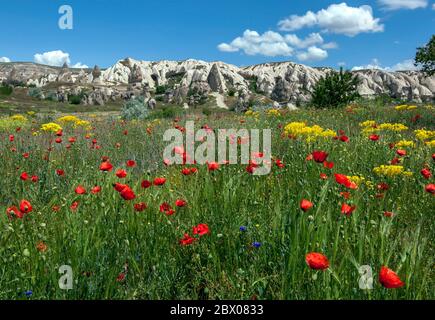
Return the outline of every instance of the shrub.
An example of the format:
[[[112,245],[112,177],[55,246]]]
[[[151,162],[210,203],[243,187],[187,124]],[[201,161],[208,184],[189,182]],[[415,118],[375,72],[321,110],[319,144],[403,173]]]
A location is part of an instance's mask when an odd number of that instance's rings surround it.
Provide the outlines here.
[[[432,35],[432,36],[429,42],[423,47],[418,48],[417,51],[415,59],[415,65],[421,65],[422,67],[422,72],[427,76],[431,76],[435,74],[435,35]]]
[[[315,108],[333,108],[345,106],[359,97],[357,90],[357,87],[359,83],[359,79],[347,70],[345,73],[341,67],[340,72],[333,71],[320,79],[315,86],[313,91],[311,103]]]
[[[78,105],[80,104],[83,97],[83,94],[78,94],[80,95],[69,95],[68,97],[68,101],[71,103],[69,104]]]
[[[159,95],[160,94],[164,94],[166,92],[167,88],[166,86],[162,85],[161,86],[157,86],[156,89],[155,94]]]
[[[28,96],[38,99],[42,99],[43,97],[43,93],[41,89],[39,88],[29,88],[28,91]]]
[[[14,89],[10,86],[6,85],[4,86],[0,86],[0,95],[4,95],[8,96],[12,94],[13,90]]]
[[[146,105],[145,105],[143,97],[140,97],[126,101],[123,106],[121,111],[121,115],[122,119],[127,120],[135,120],[133,119],[142,120],[148,118],[149,114],[149,111]]]
[[[228,96],[232,97],[235,96],[236,90],[234,88],[230,88],[228,91]]]

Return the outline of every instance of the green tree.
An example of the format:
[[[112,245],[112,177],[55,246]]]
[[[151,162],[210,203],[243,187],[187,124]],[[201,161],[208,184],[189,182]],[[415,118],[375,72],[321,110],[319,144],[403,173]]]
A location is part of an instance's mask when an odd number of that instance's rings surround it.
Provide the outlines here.
[[[311,103],[317,108],[335,108],[344,106],[350,103],[360,96],[357,91],[357,87],[360,81],[357,76],[348,71],[344,71],[341,67],[340,72],[332,71],[318,81],[314,88]]]
[[[427,76],[431,76],[435,74],[435,35],[432,35],[431,39],[430,40],[426,45],[427,46],[417,48],[417,51],[415,59],[415,64],[416,66],[420,65],[422,66],[422,70]]]

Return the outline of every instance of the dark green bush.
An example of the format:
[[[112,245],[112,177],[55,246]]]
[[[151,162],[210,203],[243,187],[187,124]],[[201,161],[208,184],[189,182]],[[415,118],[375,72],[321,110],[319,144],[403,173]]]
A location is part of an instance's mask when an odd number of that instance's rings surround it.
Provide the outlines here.
[[[333,108],[342,107],[352,102],[360,96],[357,91],[357,87],[359,83],[359,78],[348,71],[344,71],[341,67],[340,72],[332,71],[318,81],[314,88],[311,101],[312,105],[317,108]]]
[[[166,92],[167,88],[166,86],[162,85],[161,86],[157,86],[156,89],[155,94],[159,95],[160,94],[164,94]]]
[[[80,104],[83,97],[83,95],[69,95],[68,97],[68,101],[71,103],[69,104],[78,105]]]
[[[6,86],[8,85],[4,86],[0,86],[0,95],[3,95],[8,96],[12,94],[13,90],[14,89],[10,86]]]

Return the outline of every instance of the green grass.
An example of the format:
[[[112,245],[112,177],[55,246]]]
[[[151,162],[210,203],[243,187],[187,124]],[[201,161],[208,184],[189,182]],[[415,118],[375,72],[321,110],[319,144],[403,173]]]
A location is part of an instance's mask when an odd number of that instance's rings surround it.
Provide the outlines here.
[[[196,128],[206,124],[213,128],[272,128],[272,155],[287,164],[282,170],[274,165],[271,174],[264,176],[252,176],[245,171],[246,165],[224,165],[217,171],[209,172],[206,166],[197,165],[198,174],[183,176],[180,172],[183,166],[163,166],[162,151],[167,144],[162,140],[163,132],[175,124],[170,120],[119,123],[105,117],[90,118],[95,129],[90,132],[101,149],[92,149],[83,129],[64,128],[63,144],[52,143],[52,152],[47,151],[54,134],[31,135],[32,128],[37,130],[48,119],[40,115],[26,129],[0,131],[0,167],[2,171],[0,186],[0,262],[0,299],[18,299],[24,291],[33,290],[32,299],[250,299],[254,297],[260,299],[434,299],[433,284],[434,196],[424,191],[424,186],[435,179],[425,180],[419,173],[425,163],[435,172],[434,162],[431,157],[435,150],[418,143],[416,148],[410,149],[402,164],[415,174],[411,177],[380,178],[373,173],[373,167],[388,163],[396,154],[389,144],[403,139],[416,140],[412,130],[424,127],[435,131],[434,111],[420,106],[417,110],[398,112],[391,107],[381,108],[366,107],[350,112],[342,110],[305,110],[285,113],[279,117],[262,115],[257,119],[225,112],[205,116],[197,109],[194,113],[182,112],[179,125],[196,118]],[[311,142],[282,138],[282,127],[293,121],[305,121],[338,131],[343,129],[350,138],[348,143],[330,139]],[[381,133],[381,141],[373,142],[361,133],[359,123],[366,120],[404,123],[410,130],[398,133]],[[339,194],[346,189],[335,182],[333,173],[364,176],[373,186],[360,185],[347,201]],[[398,289],[385,289],[378,282],[378,273],[383,264],[395,271],[406,284]],[[189,246],[181,246],[178,241],[198,223],[207,223],[212,232]],[[305,264],[305,254],[313,251],[324,253],[331,262],[327,271],[313,271]],[[9,220],[5,213],[7,207],[18,204],[21,199],[30,200],[34,210],[23,219]],[[58,267],[70,264],[74,273],[74,289],[60,291]],[[360,265],[369,265],[373,268],[374,288],[368,292],[358,288]],[[335,166],[331,170],[305,158],[315,149],[327,151]],[[132,202],[124,201],[111,185],[119,181],[130,185],[138,197]],[[174,206],[175,199],[184,199],[189,204],[170,217],[159,211],[160,204],[167,202]],[[141,189],[140,181],[162,176],[168,179],[164,186]],[[115,170],[106,174],[99,170],[102,156],[108,156]],[[357,208],[349,218],[340,214],[343,201],[354,204]],[[303,197],[313,202],[315,206],[305,214],[298,206]],[[391,187],[381,199],[377,197],[379,182],[387,182]],[[21,181],[19,177],[23,171],[39,177],[39,182]],[[144,201],[149,207],[143,212],[134,212],[133,204]],[[117,178],[114,172],[119,168],[127,169],[126,179]],[[76,195],[74,189],[80,184],[88,190],[87,195]],[[89,192],[94,185],[102,186],[101,194],[94,195]],[[136,168],[126,168],[125,162],[131,158],[137,162]],[[118,277],[128,263],[125,281],[117,282]],[[48,246],[45,252],[38,251],[36,247],[41,240]],[[71,135],[78,139],[70,149],[65,148]],[[55,169],[65,169],[65,177],[56,176]],[[69,205],[79,200],[78,210],[72,211]],[[384,217],[383,211],[395,212],[394,218]],[[422,118],[414,124],[410,119],[418,113]],[[318,177],[323,171],[330,177],[326,181]],[[258,249],[251,245],[256,240],[262,244]],[[14,143],[7,140],[10,133],[15,135]],[[52,211],[53,206],[60,206],[59,212]],[[31,155],[26,159],[21,155],[26,152]],[[246,233],[238,230],[246,225]],[[152,128],[152,134],[147,133],[146,128]]]

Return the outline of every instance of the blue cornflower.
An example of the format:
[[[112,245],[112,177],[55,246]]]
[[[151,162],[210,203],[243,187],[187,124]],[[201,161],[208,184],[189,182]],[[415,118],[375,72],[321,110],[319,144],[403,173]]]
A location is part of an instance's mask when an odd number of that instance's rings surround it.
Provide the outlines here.
[[[253,242],[252,245],[253,247],[258,248],[262,245],[260,242]]]
[[[33,291],[31,290],[27,290],[29,291],[24,292],[27,297],[30,297],[33,293]]]
[[[246,226],[242,226],[238,229],[242,232],[244,232],[248,229],[247,228]]]

